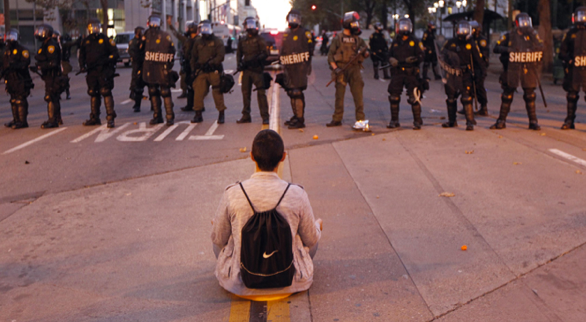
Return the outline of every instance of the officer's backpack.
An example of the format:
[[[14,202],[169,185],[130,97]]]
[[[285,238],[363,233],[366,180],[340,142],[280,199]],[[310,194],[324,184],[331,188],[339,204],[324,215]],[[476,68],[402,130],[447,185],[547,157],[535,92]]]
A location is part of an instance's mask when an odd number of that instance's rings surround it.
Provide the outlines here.
[[[229,93],[235,84],[235,82],[233,76],[229,74],[225,74],[225,73],[221,75],[220,84],[220,91],[223,93]]]
[[[276,210],[289,188],[289,184],[275,207],[267,212],[257,212],[252,204],[241,183],[241,188],[254,212],[253,216],[247,221],[241,232],[241,276],[245,286],[252,289],[280,288],[290,286],[295,273],[293,262],[293,246],[291,228],[285,218]]]

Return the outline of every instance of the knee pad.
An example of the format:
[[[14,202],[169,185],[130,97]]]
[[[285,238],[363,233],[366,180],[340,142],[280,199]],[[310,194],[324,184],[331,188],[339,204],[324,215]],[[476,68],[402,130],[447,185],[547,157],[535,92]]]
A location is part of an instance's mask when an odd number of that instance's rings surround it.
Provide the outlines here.
[[[512,103],[513,99],[513,94],[511,93],[506,92],[502,94],[501,97],[502,102],[507,103]]]
[[[110,89],[105,87],[100,89],[100,94],[105,97],[107,96],[111,96],[112,94]]]
[[[44,100],[47,102],[52,102],[52,97],[51,95],[47,95],[47,93],[44,97]]]
[[[169,87],[161,87],[160,92],[162,97],[167,98],[165,97],[169,97],[171,96],[171,92]]]
[[[579,100],[579,96],[577,92],[568,92],[567,95],[567,100],[571,102],[577,102]]]
[[[532,90],[526,90],[523,97],[525,101],[535,101],[536,97],[536,95],[534,91]]]
[[[9,101],[13,104],[15,104],[17,100],[16,99],[12,99]]]
[[[288,91],[287,92],[288,96],[293,99],[297,98],[301,98],[303,95],[302,91],[298,89],[293,89]]]
[[[394,103],[396,104],[400,103],[400,96],[396,95],[389,95],[389,99],[390,103]]]
[[[152,96],[158,96],[160,95],[159,91],[157,87],[153,86],[154,87],[149,87],[148,92],[149,90],[149,95]]]
[[[462,105],[463,104],[471,104],[473,100],[473,98],[469,95],[463,95],[461,98]]]
[[[99,93],[93,89],[88,89],[88,95],[92,97],[99,96]]]

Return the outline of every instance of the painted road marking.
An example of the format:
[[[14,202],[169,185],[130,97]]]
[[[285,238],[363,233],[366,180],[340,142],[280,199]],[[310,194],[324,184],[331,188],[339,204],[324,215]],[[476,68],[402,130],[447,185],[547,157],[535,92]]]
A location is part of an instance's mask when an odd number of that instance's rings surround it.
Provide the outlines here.
[[[83,140],[88,138],[97,133],[99,133],[95,140],[96,143],[104,142],[104,141],[113,136],[127,127],[132,123],[126,123],[121,126],[117,127],[113,129],[107,129],[107,125],[103,125],[77,138],[71,141],[71,143],[77,143]]]
[[[272,96],[270,110],[269,128],[280,134],[280,91],[280,87],[278,83],[273,83]]]
[[[557,149],[549,149],[550,152],[569,160],[579,164],[583,166],[586,166],[586,160],[581,159],[570,154],[564,152]]]
[[[170,91],[173,93],[176,93],[184,91],[181,89],[174,89]]]
[[[67,129],[66,127],[63,127],[45,134],[37,138],[22,144],[4,152],[3,154],[8,154],[24,148],[42,140],[61,132]]]
[[[290,322],[290,310],[288,302],[290,298],[286,298],[281,300],[275,301],[267,301],[267,321],[277,321]]]
[[[155,137],[154,141],[158,142],[163,140],[181,124],[187,124],[188,126],[176,139],[176,141],[181,141],[195,128],[196,124],[193,124],[189,121],[180,121],[182,122],[178,122],[171,126],[156,138]]]
[[[147,128],[146,122],[141,122],[138,129],[127,131],[119,135],[116,139],[123,142],[142,142],[147,140],[164,126],[166,124],[159,124],[151,128]],[[131,136],[138,133],[144,133],[140,136]]]
[[[133,102],[133,100],[129,99],[128,99],[124,101],[119,104],[125,105],[131,102]]]
[[[248,322],[249,320],[251,302],[244,300],[237,300],[233,301],[232,300],[230,313],[229,322]]]
[[[219,126],[216,119],[204,136],[198,135],[191,136],[190,135],[189,140],[222,140],[224,137],[224,135],[213,135],[216,130]]]

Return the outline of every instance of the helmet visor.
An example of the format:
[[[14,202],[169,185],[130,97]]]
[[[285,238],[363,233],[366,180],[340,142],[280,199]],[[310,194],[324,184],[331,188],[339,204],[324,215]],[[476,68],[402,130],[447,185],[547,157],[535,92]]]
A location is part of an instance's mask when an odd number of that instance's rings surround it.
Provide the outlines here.
[[[51,32],[47,26],[39,26],[35,31],[34,36],[38,38],[42,38],[42,39],[50,37]]]
[[[88,26],[88,30],[89,34],[96,34],[100,32],[101,31],[101,27],[99,23],[95,22],[97,23],[90,23]]]
[[[397,31],[404,33],[408,33],[412,32],[412,25],[411,20],[407,19],[401,19],[398,23]]]
[[[574,23],[586,23],[586,8],[585,10],[581,10],[577,11],[575,15],[575,19]]]
[[[466,36],[470,34],[470,30],[471,28],[470,24],[469,24],[465,22],[458,23],[456,33],[459,36]]]
[[[200,27],[200,31],[202,35],[209,35],[213,34],[212,26],[211,23],[207,22],[203,22]]]
[[[14,30],[10,30],[6,35],[6,41],[18,41],[19,35],[18,36],[18,31]]]
[[[258,27],[256,19],[249,19],[245,21],[244,26],[244,27],[246,30],[251,29],[258,29]]]
[[[521,15],[517,17],[517,27],[521,28],[524,27],[532,27],[532,22],[531,17],[525,15]]]
[[[149,27],[156,28],[161,26],[161,18],[157,16],[154,16],[149,18]]]
[[[301,16],[298,14],[294,13],[290,13],[288,17],[288,23],[291,24],[295,24],[300,25],[301,23]]]

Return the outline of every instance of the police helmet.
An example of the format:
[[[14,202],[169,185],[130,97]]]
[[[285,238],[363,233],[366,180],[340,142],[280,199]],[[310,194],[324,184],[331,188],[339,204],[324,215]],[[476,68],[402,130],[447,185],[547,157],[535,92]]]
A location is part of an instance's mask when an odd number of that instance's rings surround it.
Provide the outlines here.
[[[161,19],[159,15],[153,15],[149,16],[147,24],[149,28],[160,28],[161,24]]]
[[[88,32],[90,35],[93,34],[97,34],[101,32],[101,25],[100,21],[96,19],[92,19],[88,24]]]
[[[526,13],[519,13],[515,18],[515,23],[517,28],[532,28],[532,20],[530,16]]]
[[[17,29],[12,29],[5,35],[6,41],[7,42],[17,42],[19,39],[19,33]]]
[[[287,15],[287,17],[286,17],[289,27],[294,29],[301,25],[301,15],[300,11],[296,10],[297,9],[292,9]]]
[[[462,20],[458,22],[456,26],[456,33],[457,37],[461,39],[464,38],[468,37],[471,33],[471,26],[469,22],[465,20]]]
[[[379,32],[383,30],[383,27],[381,23],[378,22],[373,25],[375,31],[379,31]]]
[[[581,6],[576,9],[574,14],[572,16],[572,20],[573,24],[578,24],[582,25],[586,24],[586,7],[582,6]]]
[[[198,25],[196,23],[192,22],[187,27],[187,33],[190,34],[197,34],[198,32]]]
[[[472,19],[469,23],[472,30],[472,33],[480,32],[482,31],[482,27],[477,21],[473,20]]]
[[[249,35],[257,35],[259,30],[259,24],[257,20],[253,17],[247,17],[244,21],[243,25],[244,29],[248,32]]]
[[[213,31],[212,24],[209,20],[205,20],[201,22],[199,28],[200,28],[200,32],[202,35],[203,36],[209,36],[213,34]]]
[[[407,18],[401,18],[396,24],[396,32],[402,35],[407,35],[412,33],[413,27],[411,20]]]
[[[54,30],[53,33],[52,37],[55,39],[60,39],[61,34],[60,33],[58,30]]]
[[[429,22],[428,25],[428,29],[432,31],[435,31],[436,29],[435,23],[433,22]]]
[[[53,29],[50,25],[46,24],[42,24],[37,27],[34,33],[35,38],[39,39],[39,40],[43,41],[51,37],[53,33]]]

